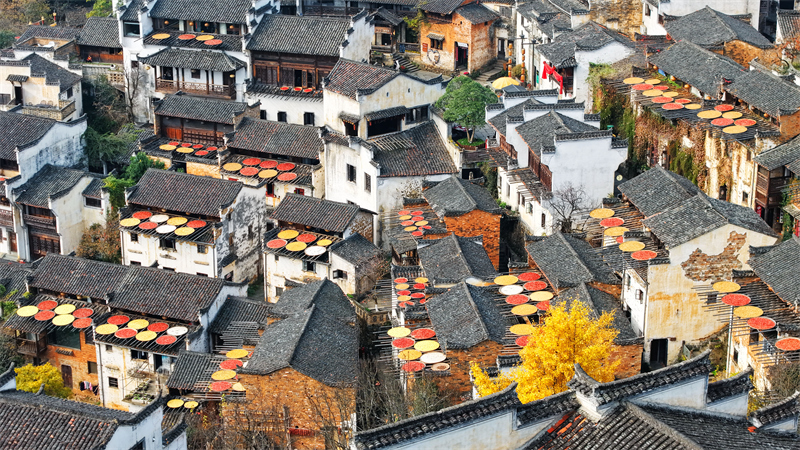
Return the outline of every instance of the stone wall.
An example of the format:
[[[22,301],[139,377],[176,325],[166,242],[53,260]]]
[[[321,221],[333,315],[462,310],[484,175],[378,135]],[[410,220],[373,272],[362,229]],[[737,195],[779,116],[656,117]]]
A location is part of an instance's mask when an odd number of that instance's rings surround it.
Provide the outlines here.
[[[590,3],[590,20],[594,21],[609,28],[613,29],[626,34],[631,37],[636,33],[640,32],[640,26],[642,23],[642,4],[641,0],[592,0]]]
[[[724,49],[722,54],[732,59],[744,67],[749,67],[751,60],[758,58],[760,63],[768,67],[779,61],[778,55],[775,49],[770,48],[766,49],[762,49],[741,41],[736,40],[724,43]]]
[[[691,280],[700,282],[705,281],[711,282],[725,279],[730,276],[732,270],[741,268],[741,263],[738,258],[739,253],[747,239],[747,235],[737,233],[731,230],[727,245],[721,253],[714,255],[709,255],[698,249],[694,250],[688,259],[681,263],[685,276]]]

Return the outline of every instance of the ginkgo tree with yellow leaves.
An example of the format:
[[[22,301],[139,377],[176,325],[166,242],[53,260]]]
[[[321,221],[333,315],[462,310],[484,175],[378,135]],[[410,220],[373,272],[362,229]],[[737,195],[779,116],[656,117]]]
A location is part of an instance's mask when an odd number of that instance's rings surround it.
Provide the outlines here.
[[[513,382],[517,382],[517,394],[521,402],[528,403],[567,390],[567,383],[574,376],[574,366],[577,362],[586,373],[596,380],[602,382],[613,381],[615,371],[620,362],[610,360],[611,349],[618,332],[612,325],[613,314],[603,313],[598,319],[584,303],[577,301],[568,306],[562,305],[555,305],[551,307],[541,326],[535,328],[529,337],[527,345],[520,351],[521,364],[511,371],[492,379],[475,363],[471,363],[471,371],[476,388],[480,396],[486,396],[503,390]]]

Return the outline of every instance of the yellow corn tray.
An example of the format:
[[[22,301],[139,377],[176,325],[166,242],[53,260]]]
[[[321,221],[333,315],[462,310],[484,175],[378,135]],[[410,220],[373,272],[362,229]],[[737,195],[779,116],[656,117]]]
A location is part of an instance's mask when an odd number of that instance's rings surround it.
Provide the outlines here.
[[[661,80],[653,78],[649,79],[644,81],[645,84],[656,85],[661,83]]]
[[[282,231],[278,233],[277,237],[281,239],[293,239],[299,235],[299,231],[287,229]]]
[[[733,126],[726,127],[721,130],[725,133],[730,134],[738,134],[743,133],[747,131],[747,127],[735,125]]]
[[[140,222],[140,220],[135,218],[128,218],[120,220],[120,225],[124,227],[130,227],[137,226]]]
[[[629,231],[629,229],[625,227],[613,227],[606,229],[604,232],[606,236],[615,237],[622,236],[625,232]]]
[[[166,33],[158,33],[160,34],[151,35],[152,39],[159,40],[161,40],[166,39],[170,37],[170,35]]]
[[[279,173],[275,170],[271,169],[267,169],[259,172],[258,176],[263,179],[271,178],[276,176]]]
[[[522,316],[526,316],[534,314],[538,312],[538,308],[534,305],[528,304],[522,304],[512,308],[511,312],[516,315]]]
[[[72,313],[76,308],[74,305],[70,304],[62,304],[55,308],[54,311],[57,315],[68,314]]]
[[[662,92],[661,96],[672,98],[676,97],[680,94],[679,93],[672,91],[668,91],[666,92]]]
[[[742,117],[742,113],[737,111],[731,111],[723,113],[722,117],[724,118],[733,119],[737,119]]]
[[[397,300],[399,301],[397,302],[410,301],[412,298],[410,296],[404,295],[400,295],[402,296],[398,296]]]
[[[661,96],[662,92],[663,91],[657,90],[648,90],[643,92],[643,95],[649,97],[654,97]]]
[[[729,281],[721,281],[713,284],[712,287],[715,290],[721,293],[730,293],[738,291],[740,289],[740,285],[737,283]]]
[[[58,315],[53,318],[52,321],[53,324],[59,326],[63,326],[71,324],[75,319],[75,317],[70,314],[61,314],[63,315]]]
[[[415,343],[414,348],[421,352],[427,352],[435,350],[439,348],[440,346],[438,342],[433,340],[425,340]]]
[[[399,217],[399,219],[403,221],[408,220],[409,220],[413,217],[410,215],[404,215]]]
[[[699,104],[693,103],[689,103],[691,104],[686,104],[685,103],[684,108],[691,110],[694,110],[701,109],[702,106]]]
[[[538,291],[530,294],[529,297],[531,300],[536,302],[545,301],[552,299],[554,295],[552,292],[546,291]]]
[[[302,242],[296,241],[286,244],[285,249],[286,249],[290,251],[302,251],[306,249],[307,245],[307,244]]]
[[[195,228],[185,227],[180,227],[182,228],[178,228],[175,232],[176,235],[181,236],[186,236],[190,235],[195,232]]]
[[[173,399],[169,401],[168,400],[167,405],[168,407],[174,409],[184,406],[184,401],[181,399]]]
[[[331,245],[334,242],[328,239],[320,239],[316,244],[316,245],[324,247]]]
[[[429,222],[426,220],[421,220],[423,221],[418,221],[413,225],[419,226],[423,226],[428,224]]]
[[[417,227],[415,226],[408,226],[404,228],[404,232],[405,231],[409,232],[417,230]]]
[[[721,117],[722,113],[718,111],[714,110],[708,110],[706,111],[702,111],[697,114],[697,117],[704,119],[712,119],[716,118]]]
[[[137,319],[129,322],[127,325],[130,328],[138,330],[148,327],[149,323],[150,322],[144,319]]]
[[[405,337],[411,334],[411,330],[405,327],[395,327],[388,330],[387,334],[391,337],[396,338]]]
[[[409,289],[410,285],[406,283],[400,283],[395,285],[396,290],[405,290]]]
[[[237,163],[227,163],[223,165],[223,169],[230,172],[237,172],[243,167],[241,164]]]
[[[176,150],[180,153],[187,154],[189,154],[195,152],[193,151],[195,150],[190,147],[181,147]]]
[[[428,278],[424,277],[419,277],[414,280],[417,283],[426,283],[430,280]]]
[[[183,225],[188,222],[188,219],[184,217],[173,217],[167,220],[168,225],[178,226]]]
[[[637,77],[631,77],[624,79],[622,83],[632,85],[635,84],[639,84],[644,82],[644,79]]]
[[[518,324],[510,327],[509,331],[513,334],[518,335],[529,335],[533,333],[533,326],[526,324]]]
[[[734,309],[733,313],[736,316],[743,319],[748,319],[752,318],[759,317],[763,314],[763,309],[753,306],[742,306]]]
[[[233,384],[232,389],[235,391],[241,392],[245,391],[245,389],[243,385],[241,383],[237,382],[238,383]]]
[[[624,252],[635,252],[641,250],[645,248],[645,244],[641,242],[635,241],[628,241],[620,244],[619,249]]]
[[[220,370],[215,372],[211,376],[211,378],[216,381],[222,381],[231,379],[236,377],[236,372],[232,370]]]
[[[503,276],[499,276],[494,279],[495,284],[502,286],[510,285],[514,284],[518,282],[518,278],[516,276],[510,275],[501,275]]]
[[[106,323],[97,327],[95,331],[98,334],[103,335],[107,335],[114,334],[119,329],[117,325],[111,324]]]
[[[25,306],[20,308],[16,311],[17,315],[21,316],[22,317],[29,317],[33,316],[39,312],[38,306],[30,305],[29,306]]]
[[[590,212],[590,217],[598,219],[603,219],[612,217],[615,213],[612,209],[604,208],[599,208]]]
[[[235,349],[227,352],[226,355],[227,358],[236,359],[242,358],[246,357],[249,353],[247,350],[243,349]]]
[[[164,144],[158,147],[161,148],[159,149],[166,151],[171,151],[176,149],[177,148],[175,145]]]
[[[422,354],[420,351],[416,350],[407,349],[402,351],[398,354],[398,358],[402,360],[415,360],[419,358]]]
[[[183,407],[188,409],[192,409],[198,406],[199,404],[198,402],[194,401],[189,401],[185,403],[184,403]]]
[[[206,41],[214,39],[214,36],[210,35],[201,35],[196,38],[196,40],[201,41]]]
[[[144,331],[140,332],[135,336],[136,340],[145,342],[146,341],[150,341],[156,338],[157,337],[157,333],[147,330],[148,331]]]

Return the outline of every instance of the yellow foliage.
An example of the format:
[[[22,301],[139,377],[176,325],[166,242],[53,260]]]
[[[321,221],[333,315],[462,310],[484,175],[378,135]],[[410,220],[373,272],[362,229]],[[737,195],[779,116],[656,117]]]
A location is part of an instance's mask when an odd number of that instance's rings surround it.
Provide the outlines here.
[[[574,376],[574,364],[579,363],[585,372],[597,381],[606,382],[613,381],[615,371],[620,362],[609,360],[612,344],[618,333],[612,326],[613,314],[603,313],[599,319],[593,319],[587,306],[575,301],[569,310],[562,305],[553,306],[544,320],[544,324],[536,329],[530,337],[527,345],[520,352],[522,363],[512,371],[493,380],[482,370],[476,364],[472,363],[472,374],[479,395],[484,396],[500,391],[515,381],[519,384],[516,389],[520,402],[527,403],[567,390],[567,382]]]

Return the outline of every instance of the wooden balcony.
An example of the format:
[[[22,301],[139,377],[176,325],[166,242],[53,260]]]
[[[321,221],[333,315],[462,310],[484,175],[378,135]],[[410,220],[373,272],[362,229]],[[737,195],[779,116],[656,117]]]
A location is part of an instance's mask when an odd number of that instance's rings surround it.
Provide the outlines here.
[[[10,229],[13,228],[13,212],[10,210],[0,209],[0,227],[5,227]]]
[[[75,101],[59,100],[59,106],[41,105],[23,105],[23,113],[25,114],[62,121],[71,115],[76,111]]]
[[[212,97],[227,98],[231,99],[235,98],[236,94],[235,86],[213,84],[185,82],[179,81],[167,80],[156,78],[156,92],[173,93],[178,91],[182,91],[187,93]]]
[[[22,214],[23,221],[27,224],[34,225],[39,227],[43,227],[55,229],[56,227],[56,218],[48,216],[42,216],[27,214]]]
[[[36,357],[42,353],[46,350],[47,344],[45,340],[38,340],[34,341],[22,338],[17,338],[17,351],[22,354]]]

